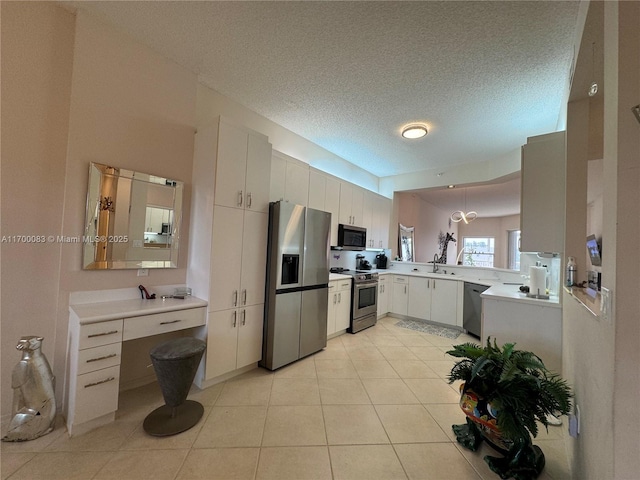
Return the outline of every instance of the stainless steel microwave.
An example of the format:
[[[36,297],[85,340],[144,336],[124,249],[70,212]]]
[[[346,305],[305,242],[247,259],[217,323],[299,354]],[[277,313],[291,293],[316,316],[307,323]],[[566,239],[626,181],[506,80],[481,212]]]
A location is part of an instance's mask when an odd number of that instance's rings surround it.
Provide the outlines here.
[[[366,228],[349,225],[339,224],[338,229],[338,247],[341,247],[346,250],[365,250],[366,246]]]

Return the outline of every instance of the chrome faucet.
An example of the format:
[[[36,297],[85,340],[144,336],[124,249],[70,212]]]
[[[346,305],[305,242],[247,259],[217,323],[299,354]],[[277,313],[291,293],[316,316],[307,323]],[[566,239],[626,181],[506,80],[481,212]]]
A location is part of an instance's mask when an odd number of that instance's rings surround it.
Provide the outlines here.
[[[434,254],[433,267],[433,273],[436,273],[438,270],[437,262],[438,260],[438,253]]]

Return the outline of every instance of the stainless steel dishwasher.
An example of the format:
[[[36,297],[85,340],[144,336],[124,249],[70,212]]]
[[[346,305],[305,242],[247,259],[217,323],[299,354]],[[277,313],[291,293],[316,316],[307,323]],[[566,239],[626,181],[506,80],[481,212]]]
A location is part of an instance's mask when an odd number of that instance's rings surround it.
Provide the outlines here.
[[[480,338],[481,333],[482,298],[481,300],[480,294],[489,288],[488,286],[467,282],[465,282],[464,291],[463,322],[463,328],[466,332],[479,338]]]

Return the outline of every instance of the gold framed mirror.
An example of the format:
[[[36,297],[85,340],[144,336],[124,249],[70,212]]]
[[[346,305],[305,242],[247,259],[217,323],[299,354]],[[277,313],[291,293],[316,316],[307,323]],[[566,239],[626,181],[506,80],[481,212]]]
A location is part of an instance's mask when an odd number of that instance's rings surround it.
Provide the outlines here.
[[[184,186],[183,182],[92,162],[90,166],[86,210],[85,228],[83,240],[83,269],[91,270],[114,269],[163,268],[176,268],[179,250],[180,225],[182,217],[182,207]]]

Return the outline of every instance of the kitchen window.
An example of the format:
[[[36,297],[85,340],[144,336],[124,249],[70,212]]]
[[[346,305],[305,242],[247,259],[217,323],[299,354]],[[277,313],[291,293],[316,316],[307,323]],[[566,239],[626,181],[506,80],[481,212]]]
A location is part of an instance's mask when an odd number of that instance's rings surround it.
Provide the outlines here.
[[[463,260],[462,265],[468,266],[485,267],[494,267],[495,245],[495,237],[463,237],[463,245],[464,251],[462,259]]]

